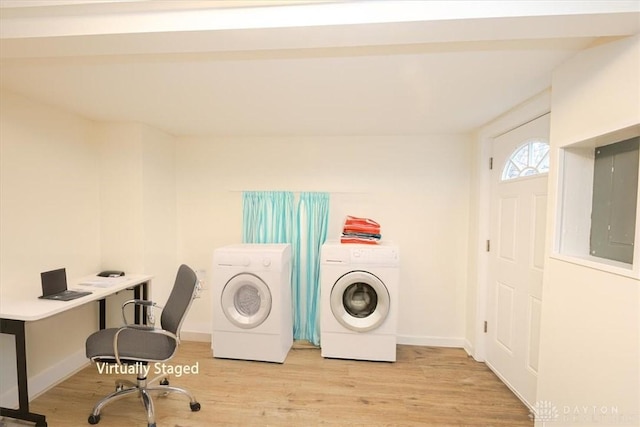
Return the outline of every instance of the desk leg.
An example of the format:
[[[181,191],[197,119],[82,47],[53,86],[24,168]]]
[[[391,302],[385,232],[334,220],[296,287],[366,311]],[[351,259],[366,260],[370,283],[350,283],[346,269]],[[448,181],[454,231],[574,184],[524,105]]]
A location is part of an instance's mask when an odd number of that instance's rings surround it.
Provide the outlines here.
[[[100,300],[99,301],[99,320],[100,330],[102,330],[106,328],[106,299],[102,299]]]
[[[27,372],[27,365],[25,323],[24,321],[20,321],[8,319],[1,319],[0,324],[0,333],[10,334],[15,336],[16,353],[16,359],[19,405],[19,409],[0,408],[0,415],[12,418],[33,422],[39,427],[47,427],[46,416],[29,412],[29,402]]]
[[[142,288],[143,298],[145,300],[149,300],[148,289],[148,282],[145,282],[141,284]],[[141,323],[145,325],[147,325],[147,321],[148,317],[147,312],[148,308],[144,305],[142,308],[142,314],[143,318]]]
[[[140,324],[140,306],[136,304],[134,304],[134,323],[136,324]],[[142,299],[141,296],[141,286],[139,285],[134,288],[134,299]]]
[[[148,282],[145,282],[138,285],[134,288],[134,299],[148,300]],[[136,324],[147,324],[147,307],[142,307],[142,320],[141,317],[141,310],[139,305],[134,305],[134,320]]]

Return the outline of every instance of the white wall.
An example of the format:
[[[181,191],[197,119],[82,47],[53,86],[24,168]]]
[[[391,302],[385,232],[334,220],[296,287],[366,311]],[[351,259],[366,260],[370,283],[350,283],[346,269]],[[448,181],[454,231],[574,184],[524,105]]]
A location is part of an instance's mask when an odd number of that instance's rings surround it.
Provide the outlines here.
[[[167,300],[174,282],[178,267],[183,262],[177,258],[177,207],[175,142],[174,137],[148,126],[142,126],[141,130],[142,150],[142,185],[143,189],[142,202],[142,226],[144,231],[142,252],[144,266],[143,271],[154,276],[151,289],[152,299],[162,305]]]
[[[177,144],[173,137],[140,124],[98,124],[8,93],[2,96],[2,293],[30,291],[34,298],[40,293],[39,271],[66,265],[70,280],[106,268],[153,273],[152,297],[161,303],[168,295],[177,265],[183,262],[211,273],[211,255],[216,247],[241,241],[242,190],[278,189],[327,191],[331,193],[330,237],[338,238],[345,214],[368,216],[381,222],[385,240],[396,242],[402,250],[400,340],[405,343],[461,346],[465,332],[465,312],[470,173],[470,140],[465,136],[292,138],[181,139]],[[60,379],[60,360],[71,371],[84,361],[84,338],[97,327],[97,307],[90,306],[28,326],[30,383],[42,376],[40,391]],[[211,332],[211,296],[206,290],[202,299],[196,301],[183,330],[204,336]],[[2,393],[16,383],[5,379],[15,376],[11,344],[3,342]],[[120,300],[131,297],[124,294],[107,304],[116,315]],[[64,336],[50,333],[55,324]],[[43,214],[40,199],[50,208]]]
[[[143,124],[131,123],[102,123],[97,126],[96,137],[99,148],[101,213],[101,269],[115,269],[138,273],[146,273],[154,276],[150,290],[152,299],[162,305],[169,295],[178,266],[176,255],[176,195],[175,150],[173,137]],[[112,297],[108,305],[110,325],[120,324],[120,304],[133,296],[129,292]]]
[[[97,271],[100,265],[100,214],[98,152],[96,144],[92,142],[93,127],[91,123],[74,115],[41,105],[4,91],[0,96],[2,111],[0,115],[0,236],[0,290],[2,294],[22,295],[34,299],[41,295],[40,272],[65,266],[69,280]],[[83,360],[84,356],[84,342],[87,335],[97,328],[97,303],[41,321],[27,323],[29,376],[33,378],[48,378],[65,372],[51,372],[52,365],[63,371],[70,367],[58,365],[65,359]],[[0,338],[2,344],[1,355],[0,395],[6,405],[6,392],[15,387],[14,338],[3,334]],[[11,395],[11,400],[17,401],[17,395]]]
[[[102,234],[101,238],[102,264],[104,269],[118,269],[127,272],[135,271],[140,273],[144,265],[142,249],[145,230],[142,226],[143,206],[142,197],[143,193],[142,166],[143,161],[140,124],[98,124],[96,134],[99,150],[101,211],[100,217]]]
[[[381,223],[383,238],[399,245],[401,252],[401,288],[399,330],[399,341],[406,343],[462,346],[465,333],[465,300],[466,296],[470,171],[470,138],[462,136],[433,135],[423,136],[296,138],[181,138],[177,144],[178,196],[178,257],[210,273],[212,252],[216,247],[241,242],[242,210],[242,190],[328,191],[331,197],[329,229],[329,238],[338,238],[346,214],[369,217]],[[191,312],[184,329],[211,333],[211,295],[207,291]]]
[[[23,295],[35,299],[41,292],[39,272],[65,266],[69,281],[106,269],[114,269],[153,274],[152,297],[162,305],[168,296],[177,270],[175,146],[172,136],[140,124],[98,124],[10,93],[3,91],[0,129],[1,155],[0,232],[0,290],[2,295]],[[35,395],[87,363],[84,349],[86,337],[98,328],[98,304],[90,304],[42,321],[27,323],[27,346],[30,395]],[[4,406],[12,406],[17,402],[14,345],[13,337],[1,334],[0,397]],[[133,296],[129,291],[110,298],[107,304],[109,325],[121,324],[120,303]]]
[[[547,402],[556,407],[558,416],[553,426],[620,425],[638,425],[640,419],[640,283],[636,280],[549,257],[544,277],[538,391],[538,401]],[[554,242],[558,189],[558,147],[640,123],[640,39],[636,36],[583,51],[557,69],[553,76],[551,135],[552,153],[549,190],[549,210],[547,242]]]
[[[345,214],[368,216],[381,222],[385,240],[396,242],[402,250],[400,340],[407,343],[462,346],[465,329],[465,312],[470,172],[470,140],[465,136],[292,138],[181,139],[177,145],[172,137],[140,124],[98,124],[8,93],[2,96],[2,294],[29,291],[35,298],[40,292],[39,271],[66,265],[70,280],[106,268],[153,273],[152,297],[161,303],[168,295],[177,265],[183,262],[211,273],[211,254],[216,247],[241,241],[241,191],[267,189],[330,191],[331,195],[330,237],[338,238]],[[61,359],[71,371],[84,361],[84,338],[97,327],[97,307],[89,306],[28,326],[29,381],[43,374],[41,390],[59,378]],[[184,331],[207,336],[211,330],[211,296],[206,290],[202,299],[196,301],[185,324]],[[3,393],[16,383],[5,379],[15,376],[11,345],[3,343]],[[116,315],[120,300],[131,297],[124,294],[107,304]],[[64,336],[50,332],[54,324]]]

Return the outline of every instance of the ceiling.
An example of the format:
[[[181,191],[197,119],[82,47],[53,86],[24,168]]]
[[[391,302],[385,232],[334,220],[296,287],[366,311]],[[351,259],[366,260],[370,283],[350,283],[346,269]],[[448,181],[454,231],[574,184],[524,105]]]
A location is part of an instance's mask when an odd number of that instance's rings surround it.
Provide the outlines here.
[[[466,133],[484,125],[525,100],[550,87],[552,69],[587,46],[640,32],[640,1],[535,2],[405,1],[269,1],[37,0],[26,2],[0,0],[0,84],[3,88],[73,112],[96,121],[142,122],[174,135],[243,136],[403,135],[410,134]]]

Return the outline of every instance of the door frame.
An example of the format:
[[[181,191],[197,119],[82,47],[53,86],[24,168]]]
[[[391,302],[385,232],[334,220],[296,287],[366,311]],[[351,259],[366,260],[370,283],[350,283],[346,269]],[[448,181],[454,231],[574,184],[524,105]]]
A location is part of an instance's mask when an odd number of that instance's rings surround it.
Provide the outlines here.
[[[472,226],[475,231],[472,241],[475,252],[471,254],[475,259],[475,273],[470,278],[471,283],[475,282],[475,304],[467,306],[467,313],[474,312],[473,335],[468,334],[465,343],[465,349],[475,360],[484,362],[486,358],[486,340],[488,336],[484,333],[485,322],[487,318],[487,304],[489,285],[489,254],[486,249],[490,234],[491,182],[491,172],[489,166],[492,155],[492,145],[495,138],[539,117],[550,112],[551,102],[551,89],[546,89],[483,127],[476,134],[474,159],[476,174],[475,198],[472,202],[475,206],[478,213]],[[551,243],[546,241],[547,246]]]

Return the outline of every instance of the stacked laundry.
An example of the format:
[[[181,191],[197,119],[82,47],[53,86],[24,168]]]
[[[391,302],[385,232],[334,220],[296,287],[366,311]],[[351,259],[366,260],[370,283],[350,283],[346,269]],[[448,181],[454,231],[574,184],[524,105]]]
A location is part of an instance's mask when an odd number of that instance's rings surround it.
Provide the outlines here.
[[[345,221],[341,238],[341,243],[378,244],[381,238],[380,229],[380,225],[376,222],[370,219],[351,216],[347,216]]]

